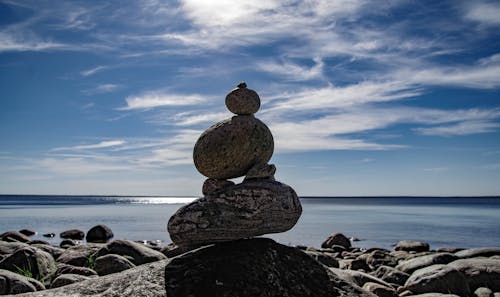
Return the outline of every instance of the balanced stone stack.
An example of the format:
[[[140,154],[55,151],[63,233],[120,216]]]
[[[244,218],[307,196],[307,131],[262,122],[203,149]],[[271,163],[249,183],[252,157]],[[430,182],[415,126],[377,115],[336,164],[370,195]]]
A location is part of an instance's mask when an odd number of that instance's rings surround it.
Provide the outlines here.
[[[302,210],[298,197],[293,188],[274,180],[276,167],[268,162],[272,156],[274,148],[274,139],[268,127],[253,115],[260,109],[260,98],[256,92],[247,88],[246,83],[241,83],[228,94],[225,101],[227,108],[236,115],[212,126],[201,135],[195,145],[193,155],[195,165],[199,172],[209,178],[204,181],[202,191],[204,196],[181,208],[168,221],[168,231],[173,242],[180,247],[194,247],[213,243],[229,241],[272,233],[284,232],[292,228],[300,217]],[[228,179],[236,178],[245,176],[242,183],[236,184]]]

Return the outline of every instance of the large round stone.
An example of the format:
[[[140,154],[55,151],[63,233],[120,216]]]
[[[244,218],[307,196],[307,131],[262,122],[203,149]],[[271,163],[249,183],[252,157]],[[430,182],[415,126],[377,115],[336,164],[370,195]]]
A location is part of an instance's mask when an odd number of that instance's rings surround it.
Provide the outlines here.
[[[232,112],[239,115],[248,115],[256,113],[260,107],[260,99],[257,93],[251,89],[247,89],[245,83],[240,83],[238,87],[233,90],[226,96],[225,103],[227,108]]]
[[[200,173],[210,178],[219,179],[228,179],[243,176],[255,165],[261,163],[267,163],[270,159],[273,153],[274,145],[272,134],[265,124],[251,115],[240,115],[220,122],[207,129],[200,137],[195,145],[193,155],[195,165]]]

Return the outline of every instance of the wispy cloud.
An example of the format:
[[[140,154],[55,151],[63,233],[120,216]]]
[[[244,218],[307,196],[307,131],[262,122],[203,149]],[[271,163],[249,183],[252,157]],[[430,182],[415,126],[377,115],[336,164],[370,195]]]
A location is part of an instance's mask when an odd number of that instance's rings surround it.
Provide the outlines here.
[[[23,38],[20,36],[15,36],[12,34],[5,32],[0,32],[0,52],[8,52],[37,51],[60,50],[68,49],[72,48],[69,45],[62,43],[44,40],[40,40],[35,37],[27,37]]]
[[[455,124],[425,128],[417,128],[414,130],[423,135],[444,136],[448,136],[465,135],[485,133],[489,133],[497,131],[500,127],[500,123],[484,121],[464,121]]]
[[[323,70],[324,64],[322,60],[318,58],[315,58],[314,61],[315,64],[311,67],[304,66],[289,62],[286,61],[282,62],[271,61],[261,62],[257,64],[258,69],[288,79],[297,81],[301,81],[322,78],[323,74]]]
[[[500,24],[500,17],[499,19],[500,11],[500,4],[497,2],[492,2],[473,1],[467,2],[466,9],[465,17],[470,20],[482,23],[488,25],[496,25]]]
[[[85,77],[88,76],[90,76],[97,73],[101,71],[110,68],[107,66],[101,66],[103,65],[88,69],[80,72],[81,75]]]
[[[108,141],[104,141],[97,143],[93,144],[81,145],[66,147],[53,148],[52,151],[56,151],[77,150],[88,150],[106,148],[124,145],[126,142],[123,140],[110,140]]]
[[[185,106],[199,104],[206,101],[207,97],[202,95],[194,94],[175,94],[155,92],[150,92],[142,95],[127,97],[125,100],[128,105],[119,109],[123,110],[148,109],[159,107],[174,106]]]

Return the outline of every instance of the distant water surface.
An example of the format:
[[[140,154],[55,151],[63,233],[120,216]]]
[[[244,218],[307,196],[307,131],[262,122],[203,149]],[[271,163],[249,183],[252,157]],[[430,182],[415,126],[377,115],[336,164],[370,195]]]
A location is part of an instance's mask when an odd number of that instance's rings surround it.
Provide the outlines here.
[[[303,213],[297,225],[290,231],[269,236],[285,244],[314,246],[319,247],[324,239],[331,233],[338,232],[361,239],[353,244],[362,247],[381,247],[390,248],[392,243],[405,239],[423,240],[430,243],[432,248],[447,247],[463,247],[500,246],[500,198],[490,197],[445,198],[439,197],[365,197],[361,198],[306,197],[301,198]],[[47,240],[54,244],[58,244],[60,240],[58,236],[52,239],[43,238],[40,234],[52,232],[58,234],[64,230],[76,228],[86,231],[96,224],[107,224],[114,232],[115,238],[137,240],[160,240],[164,243],[171,242],[166,229],[168,218],[181,206],[194,200],[193,197],[58,196],[0,195],[0,232],[28,228],[39,232],[34,238]]]

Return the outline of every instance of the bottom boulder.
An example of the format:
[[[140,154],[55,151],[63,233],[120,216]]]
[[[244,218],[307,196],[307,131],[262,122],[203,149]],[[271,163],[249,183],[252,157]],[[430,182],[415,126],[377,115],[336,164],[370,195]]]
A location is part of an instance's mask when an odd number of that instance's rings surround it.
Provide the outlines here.
[[[222,297],[229,296],[295,297],[312,296],[318,297],[345,296],[358,296],[363,297],[376,296],[363,290],[354,284],[341,280],[318,262],[300,250],[279,244],[270,239],[262,238],[254,238],[216,244],[195,250],[172,259],[165,269],[165,283],[167,296],[183,297],[212,296]]]

